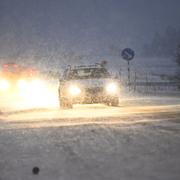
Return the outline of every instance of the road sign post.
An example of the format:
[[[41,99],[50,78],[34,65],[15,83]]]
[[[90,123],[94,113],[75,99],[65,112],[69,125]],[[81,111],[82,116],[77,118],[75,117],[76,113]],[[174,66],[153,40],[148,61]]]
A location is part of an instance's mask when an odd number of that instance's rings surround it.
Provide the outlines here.
[[[130,88],[130,61],[126,61],[128,62],[128,84]]]
[[[129,48],[125,48],[121,53],[122,58],[127,61],[128,65],[127,69],[128,71],[128,81],[129,91],[130,89],[130,84],[131,80],[130,73],[130,61],[134,58],[135,54],[133,50]]]

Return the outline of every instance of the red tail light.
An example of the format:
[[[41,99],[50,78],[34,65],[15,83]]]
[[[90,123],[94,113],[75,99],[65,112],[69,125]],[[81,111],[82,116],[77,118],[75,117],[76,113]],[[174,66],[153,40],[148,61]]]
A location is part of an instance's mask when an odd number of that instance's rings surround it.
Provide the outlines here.
[[[18,65],[16,64],[13,65],[14,68],[18,68]]]
[[[4,64],[3,67],[4,68],[8,68],[8,64]]]

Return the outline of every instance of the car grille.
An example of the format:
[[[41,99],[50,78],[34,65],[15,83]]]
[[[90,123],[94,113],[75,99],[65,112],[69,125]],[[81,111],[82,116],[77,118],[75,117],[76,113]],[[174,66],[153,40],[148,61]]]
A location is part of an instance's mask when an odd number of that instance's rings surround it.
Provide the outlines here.
[[[103,88],[101,87],[97,87],[93,88],[88,88],[85,90],[87,94],[91,94],[95,95],[95,94],[103,92]]]

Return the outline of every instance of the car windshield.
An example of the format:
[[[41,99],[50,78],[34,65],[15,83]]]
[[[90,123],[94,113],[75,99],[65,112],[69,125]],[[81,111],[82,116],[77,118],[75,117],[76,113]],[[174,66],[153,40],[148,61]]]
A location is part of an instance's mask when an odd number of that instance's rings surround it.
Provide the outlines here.
[[[67,79],[82,79],[97,78],[106,78],[110,77],[110,73],[104,68],[86,68],[84,69],[79,69],[69,70],[71,71],[67,73],[65,77]]]

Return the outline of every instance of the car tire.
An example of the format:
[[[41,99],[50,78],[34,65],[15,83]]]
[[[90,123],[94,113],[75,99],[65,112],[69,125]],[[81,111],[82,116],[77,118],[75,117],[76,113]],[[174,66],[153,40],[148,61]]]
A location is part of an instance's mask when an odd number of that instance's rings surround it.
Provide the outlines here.
[[[111,102],[111,106],[118,106],[119,104],[119,98],[118,97],[114,98]]]
[[[60,108],[65,109],[72,109],[73,108],[72,101],[71,103],[68,99],[62,98],[61,97],[59,101],[60,107]]]
[[[118,106],[119,104],[119,99],[120,98],[116,97],[110,100],[106,103],[108,106]]]

